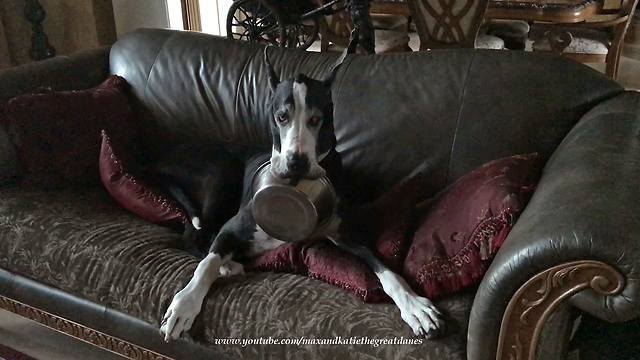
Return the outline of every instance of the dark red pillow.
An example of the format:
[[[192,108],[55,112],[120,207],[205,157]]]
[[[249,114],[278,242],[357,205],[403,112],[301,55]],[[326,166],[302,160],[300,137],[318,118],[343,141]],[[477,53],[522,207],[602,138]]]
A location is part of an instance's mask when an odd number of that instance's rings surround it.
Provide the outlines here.
[[[189,220],[185,210],[168,196],[164,195],[161,191],[145,184],[123,168],[123,161],[133,166],[133,155],[122,150],[121,158],[115,153],[110,139],[106,132],[102,130],[102,142],[99,160],[99,170],[102,182],[106,189],[117,202],[125,208],[152,223],[160,225],[181,228]],[[120,145],[119,149],[124,147]]]
[[[505,158],[488,163],[459,179],[433,198],[416,206],[418,223],[404,265],[404,277],[417,292],[429,298],[435,298],[461,289],[476,283],[482,278],[489,262],[495,255],[528,202],[539,179],[542,166],[538,154],[530,154]]]
[[[286,243],[254,260],[253,267],[259,270],[295,273],[318,279],[343,288],[354,293],[366,302],[377,302],[389,300],[375,274],[364,262],[341,250],[328,241],[314,242]],[[427,182],[423,175],[418,175],[396,186],[372,203],[356,209],[357,218],[354,224],[365,239],[371,241],[381,260],[394,271],[400,273],[406,249],[406,235],[411,229],[415,201]]]
[[[100,151],[100,131],[105,128],[114,136],[133,143],[136,132],[133,116],[126,93],[130,86],[125,79],[118,76],[111,76],[101,85],[90,90],[62,92],[49,92],[19,96],[10,100],[3,110],[13,130],[13,138],[23,173],[23,184],[34,185],[49,188],[67,187],[91,184],[99,184],[100,177],[96,160]]]
[[[396,186],[375,202],[357,209],[355,225],[377,252],[382,261],[393,270],[402,275],[418,294],[432,298],[444,295],[478,282],[530,198],[539,178],[542,165],[537,154],[505,158],[488,163],[459,179],[430,200],[415,205],[416,199],[420,198],[426,181],[422,176],[417,176]],[[365,302],[389,301],[373,271],[359,259],[339,249],[327,241],[315,241],[284,244],[254,260],[251,266],[256,270],[294,273],[312,277],[343,288],[357,295]],[[125,171],[113,150],[107,135],[103,134],[100,168],[104,185],[117,201],[131,211],[156,224],[181,227],[189,220],[183,209],[156,189],[147,186]]]
[[[453,292],[480,281],[488,263],[494,256],[527,203],[540,176],[541,162],[537,154],[505,158],[491,162],[462,177],[430,200],[414,206],[412,201],[421,193],[415,186],[421,184],[418,178],[395,188],[360,214],[361,226],[377,229],[368,234],[375,243],[378,253],[385,263],[402,275],[417,293],[432,298]],[[361,261],[326,242],[306,244],[285,244],[255,260],[254,265],[259,270],[288,272],[306,275],[341,287],[354,293],[366,302],[389,301],[374,272]],[[410,246],[409,253],[404,259],[404,249]],[[411,223],[416,228],[415,233],[411,233]]]

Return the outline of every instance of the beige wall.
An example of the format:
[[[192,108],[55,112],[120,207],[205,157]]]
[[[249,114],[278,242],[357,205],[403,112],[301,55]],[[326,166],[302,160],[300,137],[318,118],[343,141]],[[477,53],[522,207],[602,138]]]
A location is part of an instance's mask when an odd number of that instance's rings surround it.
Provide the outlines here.
[[[110,0],[39,0],[46,12],[46,17],[43,23],[44,30],[48,37],[51,45],[57,50],[57,54],[61,55],[73,53],[82,50],[110,44],[115,41],[115,24],[113,18],[113,12]],[[23,16],[24,0],[6,0],[0,2],[0,18],[3,23],[10,57],[14,65],[23,64],[32,61],[29,56],[31,32],[31,25]]]
[[[119,38],[138,28],[169,28],[169,21],[166,0],[113,0],[113,10],[116,24],[117,36]],[[207,1],[215,1],[213,0],[204,0]]]

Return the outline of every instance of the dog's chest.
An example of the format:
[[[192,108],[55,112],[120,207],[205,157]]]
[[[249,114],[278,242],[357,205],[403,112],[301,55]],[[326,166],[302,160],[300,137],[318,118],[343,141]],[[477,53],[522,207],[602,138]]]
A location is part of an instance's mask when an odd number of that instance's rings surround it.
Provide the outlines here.
[[[256,230],[250,245],[248,256],[253,257],[259,256],[284,244],[286,242],[272,237],[264,232],[257,224],[256,226]],[[311,235],[309,239],[324,239],[332,237],[332,235],[336,234],[341,221],[341,220],[337,215],[327,226]]]

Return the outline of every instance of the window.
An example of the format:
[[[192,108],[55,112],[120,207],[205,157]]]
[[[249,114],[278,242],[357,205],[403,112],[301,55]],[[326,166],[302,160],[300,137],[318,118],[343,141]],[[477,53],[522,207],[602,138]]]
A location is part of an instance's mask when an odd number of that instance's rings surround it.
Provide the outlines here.
[[[216,35],[226,36],[226,19],[228,10],[232,4],[234,0],[166,0],[169,17],[170,28],[175,29],[199,31]]]

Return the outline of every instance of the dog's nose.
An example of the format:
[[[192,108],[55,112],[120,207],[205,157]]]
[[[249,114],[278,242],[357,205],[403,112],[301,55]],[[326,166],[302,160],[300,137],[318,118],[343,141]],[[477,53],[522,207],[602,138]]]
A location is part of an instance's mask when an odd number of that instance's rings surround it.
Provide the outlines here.
[[[287,162],[287,166],[289,170],[292,174],[298,175],[302,175],[309,171],[309,160],[308,155],[297,152],[288,152],[286,158]]]

